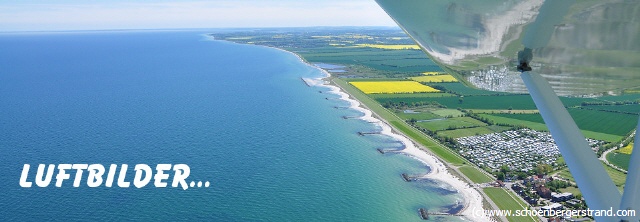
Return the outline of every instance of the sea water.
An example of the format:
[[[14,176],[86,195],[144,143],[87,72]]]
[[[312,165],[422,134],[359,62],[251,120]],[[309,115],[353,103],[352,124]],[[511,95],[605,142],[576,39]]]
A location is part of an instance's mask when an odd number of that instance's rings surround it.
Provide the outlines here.
[[[307,86],[300,78],[321,78],[321,71],[300,61],[295,55],[272,48],[209,40],[203,30],[193,31],[164,31],[0,34],[0,220],[42,221],[47,220],[76,220],[283,221],[419,221],[418,208],[444,212],[458,205],[461,196],[444,184],[428,180],[404,182],[400,173],[418,174],[427,172],[429,167],[403,154],[379,154],[375,149],[401,146],[397,142],[382,136],[359,136],[356,132],[376,130],[376,126],[361,120],[341,117],[362,115],[356,111],[334,108],[347,105],[334,95],[320,92],[327,88]],[[189,178],[195,181],[210,181],[209,188],[158,188],[150,185],[138,188],[72,186],[73,174],[61,187],[49,186],[24,188],[19,185],[23,164],[30,164],[32,181],[37,164],[130,164],[130,179],[135,164],[187,164],[191,170]],[[440,220],[459,220],[454,217],[447,217]]]

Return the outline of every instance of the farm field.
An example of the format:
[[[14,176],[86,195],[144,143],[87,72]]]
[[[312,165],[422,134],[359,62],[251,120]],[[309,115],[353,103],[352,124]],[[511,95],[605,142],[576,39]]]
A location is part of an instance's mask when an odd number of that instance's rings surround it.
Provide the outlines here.
[[[592,110],[578,109],[567,109],[580,129],[590,131],[614,135],[623,136],[627,134],[635,128],[638,117],[634,115],[618,113],[605,112]],[[537,114],[493,114],[491,115],[496,116],[533,122],[544,123],[541,115]]]
[[[392,50],[364,47],[333,47],[329,46],[322,48],[315,48],[311,51],[307,50],[303,51],[295,51],[301,55],[309,62],[318,62],[347,65],[362,65],[373,69],[382,71],[405,72],[441,71],[441,69],[435,63],[428,59],[426,55],[421,50]]]
[[[480,117],[489,119],[495,124],[505,124],[515,126],[523,126],[534,130],[541,131],[548,131],[548,129],[544,123],[539,122],[535,122],[513,118],[520,115],[540,115],[538,114],[479,114]],[[611,142],[615,142],[621,140],[623,136],[615,135],[599,132],[595,132],[582,129],[581,130],[584,136],[589,138]]]
[[[612,164],[617,166],[623,169],[628,170],[631,155],[627,154],[620,153],[616,152],[609,152],[606,157],[607,161]]]
[[[409,50],[407,49],[416,50],[420,50],[420,48],[419,46],[414,44],[412,45],[402,45],[384,44],[357,44],[353,47],[367,47],[381,49],[400,50]]]
[[[624,94],[626,95],[614,96],[606,96],[598,98],[598,100],[603,101],[615,102],[620,101],[636,101],[640,99],[640,94]]]
[[[386,99],[391,98],[389,99],[397,98],[401,100],[403,98],[423,98],[444,97],[448,97],[455,96],[457,95],[446,93],[396,93],[392,94],[372,94],[369,96],[375,99]]]
[[[423,120],[438,119],[443,117],[428,111],[420,111],[422,112],[416,113],[395,112],[394,112],[397,116],[403,119],[407,120],[412,119],[419,120]]]
[[[431,87],[412,81],[376,81],[372,82],[348,82],[366,94],[389,93],[413,93],[434,92],[438,92],[440,91]]]
[[[471,88],[467,86],[466,86],[462,83],[456,82],[458,83],[445,83],[429,84],[432,86],[439,86],[445,88],[446,90],[455,92],[460,95],[466,95],[464,96],[473,95],[497,95],[495,94],[505,95],[509,93],[504,93],[485,90]]]
[[[433,113],[441,116],[444,117],[450,116],[453,117],[463,116],[464,114],[464,113],[458,110],[454,109],[439,109],[431,111]]]
[[[483,188],[483,190],[489,198],[491,198],[496,205],[501,209],[506,210],[511,210],[513,213],[517,210],[527,209],[526,208],[528,205],[519,199],[515,198],[502,188],[489,187],[487,188]],[[536,221],[538,220],[531,217],[520,217],[510,216],[506,218],[511,222],[530,221]]]
[[[493,121],[494,124],[504,124],[516,126],[523,126],[539,131],[548,131],[548,129],[544,123],[541,123],[523,120],[507,117],[500,116],[495,114],[479,114],[480,117]]]
[[[606,171],[612,179],[615,185],[619,187],[622,187],[624,184],[626,180],[626,174],[615,169],[611,167],[606,165],[607,164],[602,163]]]
[[[499,113],[508,114],[538,114],[539,112],[537,109],[533,110],[504,110],[486,109],[468,109],[468,111],[470,111],[476,114],[501,114]]]
[[[456,138],[472,136],[479,135],[488,134],[498,132],[502,132],[511,129],[510,127],[506,127],[493,125],[494,126],[489,126],[477,127],[460,129],[450,130],[446,130],[437,132],[437,135],[442,136]]]
[[[432,83],[451,82],[458,82],[458,80],[454,77],[450,75],[424,75],[426,76],[410,77],[410,79],[411,79],[418,82]]]
[[[462,103],[458,97],[436,97],[427,99],[423,98],[405,98],[399,99],[395,98],[391,99],[387,98],[378,98],[376,100],[383,104],[387,102],[399,102],[401,101],[409,104],[428,101],[434,101],[449,108],[456,109],[456,108],[469,109],[524,109],[536,109],[535,105],[529,95],[506,95],[502,96],[464,96]]]
[[[470,127],[486,126],[487,124],[472,118],[468,117],[458,117],[452,118],[447,119],[430,121],[426,122],[417,122],[416,125],[420,127],[428,129],[432,131],[438,131],[450,129],[454,129]]]
[[[617,152],[624,154],[631,154],[633,150],[634,143],[632,142],[628,144],[624,147],[616,151]]]

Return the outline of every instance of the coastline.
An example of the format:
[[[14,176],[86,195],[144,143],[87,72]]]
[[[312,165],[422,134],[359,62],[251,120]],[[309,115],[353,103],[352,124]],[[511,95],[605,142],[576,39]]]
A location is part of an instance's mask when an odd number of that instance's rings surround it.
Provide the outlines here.
[[[333,77],[325,70],[306,61],[303,57],[296,53],[279,48],[260,45],[255,45],[277,50],[294,55],[301,62],[322,72],[326,76],[311,79],[307,78],[302,79],[308,86],[316,86],[330,88],[329,92],[340,96],[340,99],[349,103],[349,108],[363,113],[364,115],[357,118],[379,126],[383,129],[380,134],[388,136],[402,143],[405,148],[399,151],[417,160],[428,166],[431,170],[420,178],[435,180],[448,184],[461,194],[464,202],[464,207],[458,214],[463,215],[465,219],[472,221],[495,221],[484,213],[483,204],[483,198],[480,193],[465,182],[449,173],[447,167],[437,158],[430,153],[419,148],[420,145],[396,129],[383,118],[374,113],[356,98],[343,89],[338,85],[329,80]]]
[[[329,92],[340,96],[340,99],[350,103],[349,108],[363,113],[365,115],[357,118],[379,126],[383,129],[380,134],[388,136],[402,143],[405,147],[400,152],[409,156],[421,162],[430,168],[430,172],[420,177],[420,178],[440,181],[451,186],[462,195],[464,203],[464,207],[458,214],[464,215],[464,217],[472,221],[493,221],[483,213],[483,198],[480,193],[465,182],[449,173],[447,167],[437,158],[431,154],[419,148],[420,145],[396,129],[383,118],[374,113],[362,103],[353,96],[336,84],[330,81],[331,74],[323,69],[307,62],[298,54],[277,48],[279,50],[287,52],[296,55],[300,60],[306,64],[322,71],[326,76],[322,78],[312,79],[316,81],[310,81],[307,79],[302,79],[311,86],[318,86],[330,88]]]
[[[364,116],[358,118],[379,126],[383,129],[380,134],[388,136],[401,142],[405,148],[401,152],[427,165],[431,170],[425,175],[421,176],[421,178],[440,181],[453,187],[456,191],[462,195],[464,203],[464,207],[458,214],[464,215],[464,217],[472,221],[491,221],[491,219],[482,213],[482,197],[479,192],[471,187],[465,182],[449,173],[446,166],[438,159],[430,153],[420,149],[415,141],[413,141],[390,125],[386,120],[376,115],[363,104],[355,99],[344,90],[338,86],[329,81],[321,80],[327,83],[322,86],[331,88],[330,92],[341,96],[341,99],[350,103],[350,108],[364,113]],[[330,73],[329,76],[324,78],[330,78]],[[480,211],[481,213],[475,212]]]

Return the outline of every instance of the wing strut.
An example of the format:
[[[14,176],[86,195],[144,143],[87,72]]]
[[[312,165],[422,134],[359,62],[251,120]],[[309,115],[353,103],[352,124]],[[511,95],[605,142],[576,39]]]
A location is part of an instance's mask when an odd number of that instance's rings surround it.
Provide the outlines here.
[[[537,107],[552,135],[571,173],[575,179],[587,203],[592,210],[608,210],[612,208],[615,213],[619,208],[621,199],[621,195],[606,172],[602,164],[591,149],[583,135],[570,115],[547,81],[543,77],[536,73],[529,71],[521,73],[521,76]],[[621,221],[616,217],[593,217],[597,221]]]
[[[620,209],[624,210],[631,209],[635,210],[636,214],[634,217],[623,218],[628,221],[640,221],[640,215],[638,215],[640,212],[640,146],[640,135],[637,134],[640,133],[640,120],[636,130],[633,152],[632,152],[628,168],[628,172],[621,204]]]

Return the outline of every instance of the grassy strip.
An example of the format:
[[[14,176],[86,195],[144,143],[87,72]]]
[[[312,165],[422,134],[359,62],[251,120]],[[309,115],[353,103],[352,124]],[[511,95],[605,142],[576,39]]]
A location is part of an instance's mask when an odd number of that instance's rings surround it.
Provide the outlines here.
[[[477,169],[471,166],[463,166],[458,168],[460,172],[461,172],[465,175],[472,181],[475,183],[484,183],[491,182],[494,180],[491,178]]]
[[[603,163],[602,163],[606,171],[609,175],[613,181],[616,186],[620,187],[624,186],[626,179],[626,174],[615,169]]]
[[[526,209],[526,204],[517,198],[515,198],[505,190],[501,188],[489,187],[487,188],[483,188],[483,190],[489,198],[491,198],[498,207],[503,210],[511,210],[512,213],[515,213],[516,210]],[[527,217],[519,216],[521,217],[511,216],[506,217],[510,222],[531,221],[537,221],[537,219],[531,217]]]
[[[393,126],[404,134],[426,147],[434,153],[443,160],[455,165],[462,165],[466,163],[465,159],[462,158],[456,155],[450,150],[438,144],[431,140],[427,139],[419,132],[402,121],[389,121]]]

